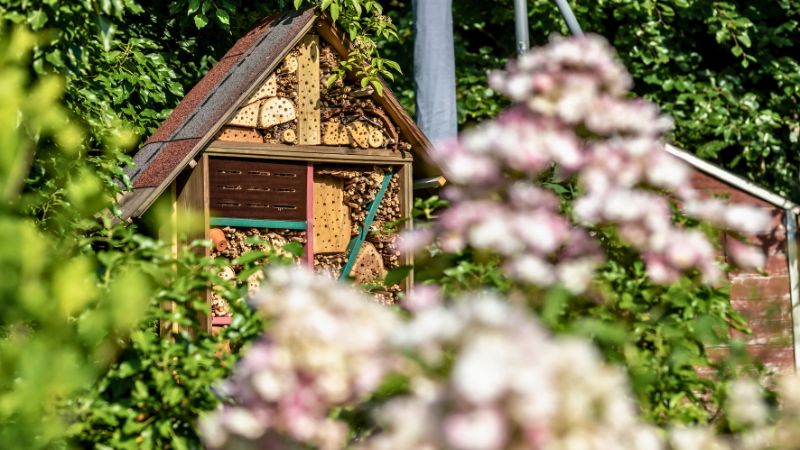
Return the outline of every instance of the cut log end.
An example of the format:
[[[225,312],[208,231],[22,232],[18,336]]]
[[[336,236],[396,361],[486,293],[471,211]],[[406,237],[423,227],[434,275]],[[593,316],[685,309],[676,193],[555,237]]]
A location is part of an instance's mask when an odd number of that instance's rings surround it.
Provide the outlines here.
[[[292,129],[287,129],[283,131],[282,131],[280,135],[280,138],[281,142],[289,144],[294,144],[296,141],[297,137],[295,131]]]
[[[379,148],[385,146],[385,139],[383,133],[379,129],[375,127],[371,127],[369,134],[368,141],[369,146],[373,148]]]

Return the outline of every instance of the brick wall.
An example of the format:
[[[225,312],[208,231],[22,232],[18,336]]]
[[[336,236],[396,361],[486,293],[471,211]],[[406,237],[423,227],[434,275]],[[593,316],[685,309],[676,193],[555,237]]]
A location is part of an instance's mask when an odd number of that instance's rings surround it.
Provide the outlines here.
[[[752,331],[751,336],[732,331],[733,335],[745,341],[750,352],[772,369],[777,370],[794,369],[794,363],[790,287],[788,272],[785,220],[785,211],[696,170],[692,177],[694,186],[706,195],[727,198],[733,201],[757,206],[767,211],[772,216],[772,226],[769,232],[763,235],[747,237],[749,242],[762,248],[767,255],[767,262],[764,273],[750,270],[739,270],[728,274],[731,282],[730,293],[732,306],[743,315]]]

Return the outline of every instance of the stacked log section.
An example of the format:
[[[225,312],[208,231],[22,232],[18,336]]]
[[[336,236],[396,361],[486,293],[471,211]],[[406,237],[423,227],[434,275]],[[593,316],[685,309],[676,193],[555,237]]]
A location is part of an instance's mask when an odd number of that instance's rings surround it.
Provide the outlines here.
[[[347,258],[347,254],[343,252],[342,253],[326,254],[318,254],[314,255],[314,268],[316,272],[332,279],[336,279],[339,277],[344,265],[345,265]]]
[[[385,277],[387,272],[401,265],[400,253],[397,247],[397,234],[401,219],[399,174],[394,174],[379,206],[375,218],[372,223],[365,245],[360,251],[354,268],[350,275],[360,284],[369,284]],[[339,179],[341,184],[341,201],[349,213],[350,226],[347,240],[357,236],[364,222],[370,205],[380,189],[387,168],[378,166],[340,166],[318,166],[315,172],[315,181]],[[339,276],[348,256],[345,252],[333,252],[326,254],[315,254],[315,269],[335,277]],[[401,289],[399,285],[381,287],[373,292],[381,303],[394,303]],[[326,205],[333,210],[341,212],[342,208]],[[315,219],[315,240],[317,237],[317,223]],[[322,205],[315,204],[315,211]]]
[[[230,263],[221,269],[219,276],[226,280],[235,280],[244,267],[240,265],[233,264],[234,260],[251,251],[262,251],[267,252],[274,251],[281,255],[292,258],[299,264],[300,260],[283,248],[287,243],[296,242],[304,246],[306,242],[306,231],[279,229],[266,229],[225,227],[220,229],[213,229],[211,233],[214,237],[214,247],[211,251],[211,256],[215,258],[226,258]],[[232,315],[230,306],[226,300],[219,295],[218,288],[213,288],[211,294],[211,301],[212,317],[227,317]],[[247,277],[248,295],[254,295],[260,286],[263,273],[259,271]],[[224,241],[224,245],[219,244]]]
[[[372,97],[376,94],[370,86],[360,88],[360,82],[349,76],[344,78],[334,76],[341,70],[341,59],[333,48],[325,42],[320,42],[320,93],[322,129],[322,144],[330,146],[346,146],[363,149],[376,148],[386,148],[410,150],[411,146],[403,140],[394,124],[381,106],[376,103]]]

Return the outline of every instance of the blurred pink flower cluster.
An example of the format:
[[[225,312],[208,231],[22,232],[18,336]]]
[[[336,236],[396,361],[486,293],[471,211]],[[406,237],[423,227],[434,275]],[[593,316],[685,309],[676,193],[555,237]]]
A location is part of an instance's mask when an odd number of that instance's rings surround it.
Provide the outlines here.
[[[603,363],[598,353],[588,342],[554,339],[525,311],[491,295],[471,295],[457,300],[450,306],[433,306],[422,310],[391,337],[400,352],[415,355],[429,367],[431,376],[419,375],[412,378],[412,394],[392,400],[375,413],[384,431],[367,440],[360,448],[367,450],[429,449],[476,450],[527,449],[556,449],[560,448],[653,450],[663,448],[659,436],[638,417],[628,389],[625,374]],[[435,378],[443,372],[447,374],[442,378]]]
[[[265,335],[249,349],[221,390],[234,400],[201,420],[200,431],[209,449],[286,449],[297,448],[379,450],[625,449],[648,450],[742,449],[757,450],[795,448],[800,432],[800,377],[792,373],[782,377],[778,385],[782,407],[777,417],[759,385],[747,379],[731,383],[725,415],[743,429],[735,434],[721,435],[710,426],[682,427],[658,431],[639,417],[624,371],[605,362],[591,343],[573,338],[552,338],[527,310],[490,294],[467,294],[445,304],[439,289],[428,286],[414,290],[406,302],[414,308],[411,319],[402,322],[392,310],[378,305],[354,288],[298,268],[271,269],[256,302],[270,320]],[[378,427],[355,441],[348,424],[330,417],[334,408],[358,405],[370,413]],[[410,390],[383,403],[365,401],[390,371],[408,378]]]
[[[213,415],[201,420],[200,429],[209,448],[283,448],[280,443],[300,442],[312,445],[322,450],[343,448],[349,431],[346,425],[328,417],[331,407],[349,403],[374,390],[392,365],[387,338],[400,323],[392,312],[337,282],[301,269],[280,268],[269,272],[260,292],[253,301],[270,321],[268,333],[252,346],[232,377],[220,389],[233,398],[236,405],[223,407]]]
[[[516,104],[496,119],[464,133],[459,139],[439,144],[432,154],[452,185],[445,193],[453,206],[443,213],[433,228],[417,231],[403,238],[406,251],[416,251],[435,238],[444,251],[456,252],[468,247],[495,252],[505,257],[507,271],[521,281],[544,286],[561,283],[576,293],[584,290],[602,259],[587,230],[597,226],[615,226],[620,237],[643,255],[650,277],[657,282],[670,282],[689,270],[698,269],[708,283],[716,281],[723,275],[716,262],[717,253],[709,240],[699,231],[681,229],[673,223],[669,197],[685,207],[686,213],[728,230],[751,234],[767,230],[769,219],[759,208],[742,205],[728,205],[718,200],[703,200],[691,186],[690,169],[665,151],[662,136],[672,125],[653,103],[628,97],[631,79],[611,48],[600,36],[577,38],[557,40],[510,63],[506,71],[490,74],[490,86],[510,97]],[[560,177],[575,177],[579,192],[573,202],[571,218],[562,213],[560,202],[553,194],[538,187],[537,178],[554,169]],[[765,259],[759,252],[731,239],[729,253],[738,265],[761,266]]]
[[[385,450],[427,449],[478,450],[566,448],[655,450],[663,447],[659,436],[639,419],[623,372],[602,362],[600,355],[587,341],[553,339],[526,311],[490,294],[469,294],[445,306],[437,289],[418,289],[408,301],[419,308],[409,321],[398,321],[388,308],[378,306],[353,288],[295,268],[272,270],[258,301],[270,320],[265,336],[247,352],[223,388],[236,401],[202,419],[200,429],[206,444],[213,449],[299,448]],[[382,405],[366,403],[380,427],[361,442],[351,442],[346,424],[329,418],[333,407],[359,403],[390,370],[408,377],[412,392],[395,397]]]

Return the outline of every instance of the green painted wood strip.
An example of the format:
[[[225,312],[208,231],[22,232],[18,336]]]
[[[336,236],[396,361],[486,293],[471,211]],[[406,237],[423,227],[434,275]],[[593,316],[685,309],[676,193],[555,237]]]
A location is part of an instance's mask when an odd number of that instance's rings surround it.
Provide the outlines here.
[[[210,217],[210,226],[220,226],[243,227],[257,228],[280,229],[305,230],[307,229],[307,224],[303,221],[291,221],[269,220],[215,217]]]
[[[377,211],[391,181],[393,174],[392,170],[388,170],[385,174],[380,188],[370,206],[366,217],[358,235],[349,242],[348,249],[348,258],[346,264],[342,270],[339,278],[342,280],[347,279],[356,261],[360,249],[367,237],[373,221],[377,213]]]

